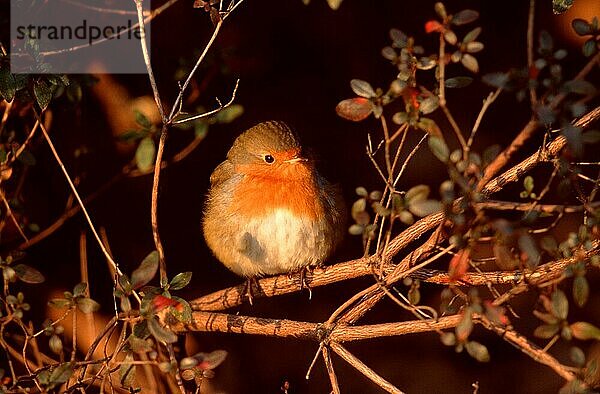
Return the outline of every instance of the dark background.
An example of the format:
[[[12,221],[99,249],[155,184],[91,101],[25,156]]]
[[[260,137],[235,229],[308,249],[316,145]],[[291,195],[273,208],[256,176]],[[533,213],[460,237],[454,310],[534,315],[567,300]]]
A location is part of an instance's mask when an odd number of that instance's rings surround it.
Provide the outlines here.
[[[212,126],[208,136],[187,159],[166,169],[162,174],[159,203],[159,224],[170,276],[182,271],[194,271],[191,285],[179,295],[191,299],[243,281],[225,269],[208,251],[200,230],[202,204],[212,170],[223,158],[238,133],[263,120],[278,119],[289,123],[320,158],[321,170],[340,185],[349,204],[355,199],[354,189],[361,185],[371,190],[383,187],[364,153],[367,131],[379,136],[380,126],[373,118],[356,124],[337,117],[335,107],[340,100],[354,96],[348,83],[353,77],[367,80],[375,87],[386,88],[398,72],[379,52],[390,43],[388,29],[396,27],[413,36],[430,52],[435,51],[437,38],[424,32],[424,22],[435,17],[432,1],[410,2],[345,0],[338,11],[329,10],[324,0],[313,0],[307,7],[299,0],[246,1],[228,19],[197,79],[211,75],[200,102],[208,108],[214,106],[215,95],[226,101],[238,76],[241,80],[236,102],[244,106],[244,116],[230,124]],[[489,346],[492,362],[482,364],[441,344],[437,335],[433,333],[349,343],[347,348],[387,380],[408,393],[472,393],[471,384],[478,381],[482,392],[556,392],[563,383],[550,369],[535,362],[494,335],[476,327],[473,338]],[[303,378],[319,345],[290,339],[190,333],[187,346],[194,351],[228,350],[229,355],[210,384],[219,392],[242,393],[277,393],[284,380],[291,383],[290,393],[326,393],[331,389],[323,363],[319,359],[308,382]],[[118,154],[98,99],[86,93],[80,107],[56,106],[54,129],[57,146],[70,170],[82,176],[80,188],[84,196],[112,177],[132,157]],[[115,258],[128,273],[154,248],[150,224],[150,176],[120,181],[89,206],[96,225],[105,227]],[[482,73],[505,70],[526,64],[527,2],[520,2],[480,1],[447,1],[449,14],[468,7],[480,11],[480,21],[458,30],[459,38],[476,25],[484,28],[479,40],[487,47],[477,55]],[[192,1],[181,1],[152,22],[152,59],[163,100],[171,104],[177,91],[174,75],[180,60],[194,62],[194,51],[203,48],[213,29],[205,12],[192,9]],[[349,297],[373,282],[367,278],[314,289],[311,301],[306,292],[272,299],[256,299],[254,307],[244,306],[230,312],[247,315],[321,322]],[[79,281],[78,235],[85,225],[79,216],[43,242],[29,249],[27,261],[49,277],[41,298],[45,300],[51,289],[67,289]],[[38,164],[31,172],[28,185],[31,214],[43,229],[63,212],[68,186],[44,145],[37,151]],[[475,150],[497,143],[505,145],[530,118],[529,102],[517,103],[512,93],[499,97],[483,123]],[[562,16],[552,16],[550,1],[537,2],[536,26],[551,31],[558,46],[569,50],[565,74],[572,77],[585,61],[576,43],[564,35],[574,10]],[[477,81],[467,88],[448,91],[448,104],[462,128],[471,129],[483,99],[492,89]],[[435,191],[446,176],[444,167],[425,149],[418,154],[402,181],[401,189],[427,182]],[[111,311],[110,279],[104,260],[89,237],[91,295],[102,303],[107,314]],[[376,393],[382,391],[336,356],[332,358],[343,393]],[[363,323],[406,320],[413,318],[386,299],[365,317]],[[363,253],[360,238],[348,236],[329,264],[357,257]],[[134,96],[151,94],[146,76],[114,76]],[[190,141],[189,133],[172,130],[167,145],[167,156]],[[423,303],[438,306],[440,288],[423,284]],[[514,308],[527,318],[536,296],[516,298]],[[577,6],[590,15],[599,14],[598,2],[579,0]],[[516,327],[529,336],[538,321],[517,318]],[[552,353],[568,364],[568,347],[558,342]],[[470,75],[460,65],[449,65],[447,76]],[[73,152],[85,144],[88,154],[75,160]],[[599,301],[597,293],[592,292],[587,316]],[[441,128],[449,134],[448,124],[436,113]],[[422,135],[415,131],[409,140],[417,141]]]

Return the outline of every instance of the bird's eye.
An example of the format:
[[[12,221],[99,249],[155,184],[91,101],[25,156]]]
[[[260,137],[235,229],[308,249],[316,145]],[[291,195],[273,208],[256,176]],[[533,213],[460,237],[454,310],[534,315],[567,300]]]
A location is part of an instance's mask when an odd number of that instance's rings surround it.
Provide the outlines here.
[[[264,161],[269,164],[272,164],[275,160],[273,156],[268,154],[264,156]]]

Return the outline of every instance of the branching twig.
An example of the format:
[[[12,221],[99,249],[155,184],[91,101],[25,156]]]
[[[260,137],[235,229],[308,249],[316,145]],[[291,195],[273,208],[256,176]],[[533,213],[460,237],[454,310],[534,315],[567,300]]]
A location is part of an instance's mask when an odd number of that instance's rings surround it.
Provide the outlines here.
[[[380,376],[351,353],[346,349],[342,346],[334,342],[330,344],[333,351],[341,357],[347,362],[373,382],[386,391],[390,393],[399,394],[403,394],[403,392]]]
[[[571,381],[576,378],[575,374],[566,369],[561,363],[548,353],[538,347],[512,329],[494,324],[483,316],[478,316],[477,318],[482,324],[486,328],[497,333],[501,338],[510,343],[536,361],[549,367],[566,380]]]

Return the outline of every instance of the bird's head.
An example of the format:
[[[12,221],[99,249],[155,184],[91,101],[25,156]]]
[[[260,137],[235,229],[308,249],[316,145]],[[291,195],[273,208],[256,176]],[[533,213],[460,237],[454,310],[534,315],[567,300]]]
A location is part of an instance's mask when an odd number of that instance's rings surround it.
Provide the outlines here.
[[[227,156],[229,160],[234,166],[236,172],[258,177],[280,180],[296,180],[309,177],[312,170],[309,160],[302,155],[302,148],[297,138],[287,125],[282,122],[271,121],[258,124],[241,134],[234,142]]]

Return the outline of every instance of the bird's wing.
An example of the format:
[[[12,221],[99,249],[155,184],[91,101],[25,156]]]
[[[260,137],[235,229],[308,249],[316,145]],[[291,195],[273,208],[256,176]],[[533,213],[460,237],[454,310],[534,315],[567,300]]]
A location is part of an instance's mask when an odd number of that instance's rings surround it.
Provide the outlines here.
[[[217,166],[213,172],[210,177],[211,186],[216,186],[228,179],[229,179],[233,176],[234,172],[233,164],[229,160],[225,160]]]

